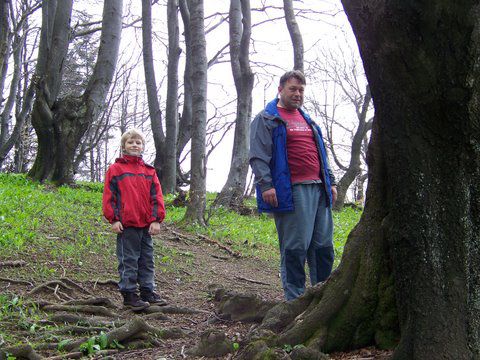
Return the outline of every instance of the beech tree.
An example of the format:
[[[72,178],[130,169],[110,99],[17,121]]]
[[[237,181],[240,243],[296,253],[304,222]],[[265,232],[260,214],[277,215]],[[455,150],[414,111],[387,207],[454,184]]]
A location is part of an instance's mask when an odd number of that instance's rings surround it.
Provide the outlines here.
[[[304,72],[304,52],[303,41],[301,33],[295,16],[293,4],[293,0],[283,0],[284,6],[285,19],[286,23],[291,39],[293,47],[294,55],[294,69]]]
[[[23,89],[21,85],[22,77],[22,70],[25,70],[23,60],[27,51],[26,42],[26,38],[30,32],[34,32],[28,26],[29,17],[39,8],[39,4],[36,2],[25,1],[18,5],[18,9],[14,9],[8,2],[3,2],[0,6],[0,88],[0,93],[3,93],[7,76],[9,69],[9,58],[12,58],[13,69],[9,83],[9,87],[8,96],[4,99],[2,111],[0,115],[0,169],[10,151],[20,138],[21,133],[24,129],[24,125],[31,110],[34,96],[34,82],[31,82]],[[10,132],[12,123],[12,112],[15,112],[15,124]]]
[[[478,1],[467,0],[435,2],[406,0],[399,2],[366,2],[362,0],[343,0],[343,4],[358,42],[375,107],[375,115],[368,155],[369,176],[365,210],[359,223],[350,235],[339,267],[325,283],[309,288],[304,296],[273,308],[256,331],[257,339],[247,349],[266,354],[268,347],[303,344],[311,351],[345,350],[374,344],[383,348],[396,348],[392,359],[476,359],[480,357],[480,285],[480,183],[479,74]]]
[[[122,10],[123,2],[119,0],[105,0],[103,12],[101,39],[96,63],[86,89],[80,97],[67,95],[59,97],[62,84],[65,58],[68,49],[70,32],[70,23],[72,8],[72,0],[66,0],[61,2],[53,1],[44,2],[42,8],[42,25],[36,72],[36,76],[38,80],[35,100],[32,113],[32,122],[38,138],[38,149],[34,165],[29,172],[29,176],[34,179],[40,181],[50,180],[58,184],[69,183],[73,181],[73,166],[76,150],[87,128],[100,113],[104,106],[104,102],[114,73],[118,53],[122,23]]]
[[[165,152],[165,158],[163,166],[162,183],[162,187],[166,193],[173,193],[176,189],[177,150],[177,144],[178,122],[179,118],[178,113],[178,88],[179,78],[178,73],[179,59],[181,52],[179,45],[179,28],[178,13],[179,9],[178,0],[169,0],[167,4],[168,40],[168,67],[166,111],[166,129]]]
[[[229,19],[230,39],[230,59],[237,95],[237,107],[233,148],[229,174],[226,182],[216,200],[217,204],[231,207],[235,207],[242,204],[248,170],[249,128],[252,110],[252,92],[254,81],[254,75],[250,68],[249,59],[249,49],[251,33],[251,19],[250,0],[231,0],[230,5]]]
[[[206,127],[207,114],[206,110],[207,92],[207,67],[206,44],[204,26],[204,11],[203,0],[188,0],[187,2],[190,15],[189,23],[190,27],[191,45],[192,56],[191,63],[192,103],[192,127],[191,150],[191,171],[190,198],[185,215],[185,219],[205,225],[205,221],[204,217],[206,204],[206,168],[205,149]]]
[[[158,92],[154,67],[152,41],[152,6],[150,0],[142,0],[142,33],[143,55],[143,60],[148,106],[152,131],[156,152],[154,163],[159,178],[163,180],[163,167],[165,160],[165,134],[163,128],[162,114],[158,97]]]

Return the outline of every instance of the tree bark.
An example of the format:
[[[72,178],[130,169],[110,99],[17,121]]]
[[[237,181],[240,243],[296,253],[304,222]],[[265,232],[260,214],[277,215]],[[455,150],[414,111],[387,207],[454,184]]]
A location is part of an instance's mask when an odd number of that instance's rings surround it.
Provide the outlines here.
[[[359,224],[350,234],[340,266],[324,284],[311,288],[303,297],[272,309],[261,327],[279,333],[269,342],[277,346],[302,344],[325,351],[344,350],[372,344],[382,347],[396,347],[393,359],[476,359],[480,357],[480,334],[478,330],[480,319],[480,229],[479,164],[480,154],[479,101],[479,68],[480,42],[478,24],[478,1],[448,1],[436,3],[407,0],[400,2],[366,2],[362,0],[344,0],[343,4],[358,41],[375,105],[376,112],[368,155],[369,177],[365,210]]]
[[[104,4],[102,26],[102,31],[96,64],[85,91],[81,97],[67,96],[59,98],[64,67],[64,62],[70,39],[70,20],[72,8],[72,0],[59,2],[55,1],[48,1],[42,8],[42,22],[41,37],[36,72],[36,76],[39,80],[32,115],[32,123],[37,134],[38,144],[37,155],[33,166],[29,173],[30,178],[40,181],[50,180],[58,184],[73,183],[73,168],[76,150],[89,125],[93,122],[103,109],[106,96],[112,80],[118,55],[120,39],[123,1],[106,0]]]
[[[156,151],[154,163],[159,178],[162,179],[164,171],[165,153],[165,136],[162,124],[162,115],[158,98],[155,73],[153,61],[152,36],[151,9],[151,0],[142,0],[142,32],[143,56],[145,80],[151,127]]]
[[[226,183],[217,197],[216,204],[234,208],[242,204],[246,184],[246,179],[248,171],[249,127],[250,122],[252,105],[252,92],[254,81],[254,75],[250,68],[249,59],[249,47],[251,35],[251,19],[250,0],[231,0],[229,21],[230,31],[230,48],[231,66],[237,93],[237,111],[235,125],[234,141],[231,161],[229,173]]]
[[[190,31],[192,43],[192,77],[192,102],[193,118],[195,122],[192,127],[191,164],[191,174],[190,197],[185,216],[185,220],[190,220],[205,226],[205,221],[204,217],[206,204],[206,164],[205,153],[206,121],[207,115],[206,111],[207,89],[207,67],[206,44],[204,28],[204,13],[203,0],[188,0],[188,7],[190,11]]]
[[[301,33],[294,13],[293,4],[292,0],[283,0],[284,6],[285,19],[286,23],[291,39],[293,47],[294,53],[294,69],[304,72],[304,52],[303,41]]]
[[[9,5],[7,1],[1,1],[0,4],[0,66],[1,74],[0,89],[2,94],[7,73],[8,65],[9,54],[11,50],[11,41],[12,35],[10,34],[9,21],[8,23],[9,13]],[[6,120],[2,114],[0,125],[0,146],[2,146],[6,141],[8,134],[9,123]],[[18,48],[17,52],[20,57],[20,51]],[[0,162],[0,169],[2,164]],[[5,110],[2,112],[5,113]]]
[[[480,342],[478,325],[480,318],[479,255],[479,197],[478,184],[479,180],[478,79],[479,40],[478,35],[478,1],[447,1],[440,4],[409,1],[398,3],[385,2],[385,6],[367,5],[360,1],[344,1],[344,6],[358,41],[375,104],[377,125],[380,129],[378,141],[384,165],[383,181],[386,186],[382,189],[388,214],[382,220],[382,228],[391,251],[393,275],[402,337],[394,357],[398,359],[419,359],[442,353],[442,358],[468,359],[479,358]]]
[[[1,127],[0,128],[0,169],[4,161],[8,154],[20,137],[26,118],[30,113],[34,95],[34,83],[32,82],[25,91],[20,111],[16,113],[16,119],[14,127],[9,135],[8,132],[13,109],[15,104],[19,109],[19,100],[18,95],[20,82],[22,81],[21,71],[22,69],[22,55],[25,50],[25,32],[21,35],[21,29],[24,29],[29,13],[26,11],[18,15],[21,20],[15,23],[15,28],[13,32],[12,54],[13,60],[13,73],[10,82],[10,88],[8,97],[3,107],[3,110],[0,116]],[[0,42],[4,40],[0,38]],[[11,43],[10,39],[7,43]],[[4,69],[6,72],[7,66]],[[3,89],[3,84],[0,88]],[[0,5],[0,12],[2,11]]]
[[[182,178],[182,173],[180,165],[180,157],[192,134],[192,52],[192,43],[190,25],[190,11],[188,7],[187,0],[179,0],[179,7],[184,27],[185,49],[184,87],[183,102],[183,106],[182,113],[179,120],[177,144],[177,182],[180,184],[185,183],[185,179]]]
[[[179,0],[169,0],[167,6],[168,32],[169,45],[168,58],[167,90],[166,113],[166,130],[165,155],[163,169],[164,169],[161,180],[164,193],[174,193],[176,189],[177,139],[178,115],[178,73],[179,59],[181,52],[179,45],[178,1]]]

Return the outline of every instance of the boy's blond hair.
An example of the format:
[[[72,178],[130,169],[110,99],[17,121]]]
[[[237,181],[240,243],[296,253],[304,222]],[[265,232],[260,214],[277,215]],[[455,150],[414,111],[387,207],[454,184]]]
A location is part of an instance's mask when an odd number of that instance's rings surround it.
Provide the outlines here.
[[[135,128],[132,128],[124,133],[121,137],[121,148],[122,152],[124,150],[126,141],[131,138],[139,138],[141,139],[144,146],[145,146],[145,137],[143,133],[139,130]]]

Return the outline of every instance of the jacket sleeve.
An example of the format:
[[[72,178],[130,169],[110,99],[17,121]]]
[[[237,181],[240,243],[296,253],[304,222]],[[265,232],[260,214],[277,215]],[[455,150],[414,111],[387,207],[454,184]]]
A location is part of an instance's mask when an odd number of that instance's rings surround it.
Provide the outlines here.
[[[102,198],[102,209],[104,217],[111,223],[116,221],[120,221],[119,216],[115,209],[118,209],[118,205],[117,200],[118,198],[116,192],[116,188],[112,181],[112,171],[109,167],[105,176],[104,188]]]
[[[161,186],[158,178],[156,172],[154,172],[153,179],[151,186],[150,195],[150,204],[152,211],[152,215],[150,219],[150,223],[156,221],[161,223],[164,219],[166,214]]]
[[[337,185],[335,175],[334,177],[333,171],[332,171],[327,158],[327,170],[330,180],[330,182],[331,186],[335,186]]]
[[[255,118],[251,124],[250,133],[250,145],[249,162],[255,177],[255,183],[260,186],[261,193],[273,187],[271,170],[269,165],[272,157],[272,147],[273,147],[271,130],[267,128],[266,120],[259,113]]]

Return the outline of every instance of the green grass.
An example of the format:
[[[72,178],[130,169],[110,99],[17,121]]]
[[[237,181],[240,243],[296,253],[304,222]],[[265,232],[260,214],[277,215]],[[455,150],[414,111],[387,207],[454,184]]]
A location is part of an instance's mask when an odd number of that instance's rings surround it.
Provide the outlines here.
[[[46,278],[52,277],[52,271],[58,271],[47,262],[52,261],[72,266],[81,274],[83,268],[88,269],[87,264],[93,257],[97,262],[103,260],[108,263],[107,257],[114,253],[115,241],[108,224],[102,218],[101,208],[102,184],[80,183],[75,188],[65,187],[58,188],[29,181],[22,175],[0,174],[0,251],[4,254],[10,254],[14,256],[16,252],[26,252],[36,259],[38,265],[37,272]],[[254,256],[264,259],[278,258],[278,242],[273,219],[268,215],[243,216],[228,210],[221,208],[211,212],[207,229],[196,225],[182,224],[183,229],[195,234],[202,234],[217,240],[246,256]],[[346,208],[341,212],[334,214],[335,231],[334,242],[337,264],[342,254],[345,242],[350,231],[359,219],[361,212],[350,208]],[[178,225],[185,213],[185,208],[169,206],[167,210],[167,216],[165,220],[167,224]],[[160,260],[164,262],[171,261],[172,254],[165,253]],[[254,200],[248,200],[245,205],[254,208]],[[208,194],[209,204],[213,199],[215,194]],[[165,200],[167,204],[172,200],[172,196],[167,196]]]

